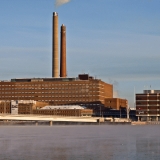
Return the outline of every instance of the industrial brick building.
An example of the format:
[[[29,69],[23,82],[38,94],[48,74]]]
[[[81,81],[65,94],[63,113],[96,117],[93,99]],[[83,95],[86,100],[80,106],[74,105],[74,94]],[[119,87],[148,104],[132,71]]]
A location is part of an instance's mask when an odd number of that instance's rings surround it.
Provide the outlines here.
[[[136,94],[136,116],[138,116],[138,120],[143,121],[160,121],[160,90],[144,90],[144,93]]]
[[[126,99],[116,98],[106,98],[105,101],[105,107],[114,109],[119,110],[125,108],[129,107],[128,106],[128,101]]]
[[[113,85],[105,83],[102,80],[91,77],[87,74],[83,74],[75,78],[36,78],[28,79],[30,78],[22,79],[10,79],[12,80],[7,82],[1,81],[0,84],[0,100],[10,101],[14,100],[14,101],[18,100],[29,101],[36,101],[40,103],[45,103],[53,106],[58,105],[77,105],[84,106],[88,109],[93,109],[93,116],[106,116],[110,113],[110,109],[114,109],[118,111],[127,107],[127,99],[113,98]],[[26,105],[22,104],[19,107],[19,114],[31,114],[31,106],[29,103],[27,107],[23,107]],[[35,114],[41,113],[45,111],[34,111]],[[56,113],[51,113],[54,114]]]
[[[104,104],[105,98],[112,98],[113,96],[113,86],[102,81],[98,79],[95,79],[86,75],[79,75],[79,77],[77,78],[49,78],[17,79],[13,79],[9,82],[5,82],[1,81],[0,84],[0,100],[32,100],[51,103],[49,104],[54,105],[68,105],[68,104],[72,105],[74,104],[83,105],[87,107],[95,107],[98,105]]]
[[[0,113],[10,114],[11,112],[10,101],[0,101]]]
[[[17,104],[17,114],[33,114],[33,110],[36,110],[42,108],[47,105],[49,104],[45,102],[40,102],[32,100],[20,100],[15,102],[19,102]],[[13,113],[13,109],[14,109],[12,104],[14,104],[12,103],[16,101],[12,100],[11,103],[11,114],[15,114]]]
[[[92,116],[93,114],[93,110],[89,109],[87,109],[83,107],[76,105],[72,105],[66,106],[68,105],[60,106],[49,106],[49,103],[44,102],[40,102],[32,100],[13,100],[9,101],[0,101],[0,113],[3,114],[31,114],[42,115],[67,116],[76,116],[80,117],[85,116]]]
[[[84,117],[92,116],[93,114],[93,110],[89,109],[87,109],[83,107],[76,105],[73,105],[69,106],[46,106],[40,109],[33,109],[33,114],[51,115],[62,116],[75,116],[82,117],[86,116]]]
[[[82,74],[75,78],[71,78],[67,77],[66,49],[66,27],[63,23],[61,27],[60,43],[60,47],[58,43],[59,42],[58,35],[59,34],[58,29],[58,13],[53,12],[52,23],[52,78],[29,78],[15,79],[11,79],[11,81],[0,81],[0,101],[21,101],[19,100],[27,101],[35,101],[41,103],[46,103],[53,106],[58,105],[78,105],[87,107],[89,109],[93,109],[94,115],[101,115],[102,109],[104,113],[108,108],[112,108],[118,110],[122,107],[126,107],[127,101],[122,99],[113,98],[113,85],[106,83],[102,80],[91,77],[87,74]],[[19,105],[18,114],[28,114],[32,113],[39,114],[44,114],[51,113],[52,115],[58,112],[53,111],[49,110],[48,112],[34,110],[32,104],[28,103]],[[0,113],[12,113],[13,110],[14,106],[16,111],[17,104],[15,103],[12,108],[12,110],[6,107],[9,104],[3,103],[5,107],[0,108]],[[77,112],[76,115],[83,115],[85,111],[69,111],[65,111],[69,116],[74,114],[70,112]],[[59,56],[60,58],[60,66],[59,64]],[[62,110],[58,113],[62,114]],[[60,56],[59,53],[59,47],[60,49]],[[61,68],[59,72],[59,67]]]
[[[33,114],[43,115],[47,115],[62,116],[74,116],[81,117],[88,116],[92,116],[93,112],[93,110],[89,109],[83,109],[85,110],[79,109],[73,109],[75,110],[71,109],[56,109],[58,110],[52,109],[53,110],[49,109],[45,110],[39,109],[41,110],[33,110]]]

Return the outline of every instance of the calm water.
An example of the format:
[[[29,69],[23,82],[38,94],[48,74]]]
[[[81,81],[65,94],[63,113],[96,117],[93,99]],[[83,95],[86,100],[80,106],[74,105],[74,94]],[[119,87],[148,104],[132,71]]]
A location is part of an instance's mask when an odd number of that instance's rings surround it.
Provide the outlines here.
[[[160,160],[160,125],[144,126],[138,126],[122,125],[118,126],[114,125],[96,126],[80,126],[55,126],[51,127],[47,126],[0,126],[0,160],[48,160],[52,159],[65,160]]]

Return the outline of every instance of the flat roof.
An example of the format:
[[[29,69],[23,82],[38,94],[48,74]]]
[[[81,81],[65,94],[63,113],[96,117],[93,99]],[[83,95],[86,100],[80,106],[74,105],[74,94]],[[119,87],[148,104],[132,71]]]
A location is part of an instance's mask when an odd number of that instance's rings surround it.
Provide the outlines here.
[[[61,106],[46,106],[40,109],[84,109],[87,107],[76,105],[63,105]]]
[[[65,78],[59,77],[61,78],[19,78],[11,79],[11,82],[27,82],[42,81],[74,81],[78,79],[79,78]]]

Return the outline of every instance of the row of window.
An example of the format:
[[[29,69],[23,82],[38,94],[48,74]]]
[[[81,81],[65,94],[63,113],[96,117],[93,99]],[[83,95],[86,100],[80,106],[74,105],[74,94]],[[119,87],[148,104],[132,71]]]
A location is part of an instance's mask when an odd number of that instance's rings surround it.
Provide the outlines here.
[[[22,84],[18,83],[20,84],[0,84],[0,86],[8,86],[12,87],[17,86],[68,86],[69,84],[69,86],[73,85],[77,85],[75,86],[79,85],[83,86],[81,85],[86,86],[98,85],[102,85],[103,84],[95,83],[75,83],[77,84],[73,83],[59,83],[45,84],[35,84],[37,83],[33,84],[34,83],[30,84]]]
[[[0,92],[0,94],[25,94],[23,93],[28,94],[33,94],[37,93],[41,94],[45,93],[46,94],[53,94],[57,93],[58,95],[58,93],[62,94],[62,93],[66,94],[70,93],[75,94],[76,93],[81,94],[88,93],[88,91],[83,92],[85,91],[65,91],[67,92],[63,91],[60,91],[48,92],[49,91],[45,92],[35,92],[37,91],[33,92],[24,92],[18,91],[20,92]],[[96,92],[101,92],[99,91],[93,91],[89,93]]]
[[[77,88],[79,87],[75,88],[77,87],[71,88],[72,87],[68,88],[0,88],[0,90],[88,90],[86,91],[91,90],[100,89],[100,87],[94,87],[87,89],[89,88],[83,88],[81,87]]]
[[[99,101],[99,99],[88,99],[84,98],[86,99],[82,98],[78,98],[78,100],[76,97],[76,99],[72,97],[69,97],[73,99],[60,99],[63,97],[54,97],[59,99],[55,99],[47,100],[48,101],[54,101],[52,100],[57,101],[78,101],[76,102],[81,101]],[[8,99],[12,98],[16,99],[14,98],[19,99],[23,99],[21,98],[30,99],[28,98],[32,99],[36,99],[35,98],[34,96],[30,96],[24,97],[26,96],[16,97],[12,96],[10,97],[3,97],[0,99],[6,98],[4,99],[8,98]],[[43,98],[41,99],[46,98],[55,98],[53,97],[43,96],[38,98]],[[66,98],[68,98],[67,96]]]
[[[0,97],[13,97],[11,96],[16,97],[26,96],[25,97],[29,96],[33,96],[38,97],[42,96],[57,97],[91,97],[98,96],[102,98],[104,98],[106,97],[96,93],[88,94],[81,94],[83,93],[79,94],[81,93],[75,94],[67,94],[63,93],[65,94],[61,93],[21,93],[23,92],[16,94],[8,94],[10,93],[6,94],[8,93],[4,94],[0,94]]]

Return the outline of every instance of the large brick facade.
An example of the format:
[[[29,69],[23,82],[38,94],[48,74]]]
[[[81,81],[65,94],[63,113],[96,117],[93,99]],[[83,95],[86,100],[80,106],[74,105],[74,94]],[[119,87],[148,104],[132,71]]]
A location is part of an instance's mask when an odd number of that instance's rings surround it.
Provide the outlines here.
[[[105,101],[105,107],[114,109],[119,110],[123,108],[127,108],[128,106],[128,101],[126,99],[116,98],[106,98]]]
[[[104,102],[105,98],[112,98],[113,96],[113,86],[102,81],[98,79],[96,79],[90,78],[86,80],[82,80],[78,78],[43,78],[35,79],[37,78],[33,79],[13,79],[9,82],[5,82],[1,81],[0,84],[0,100],[33,100],[37,101],[48,102],[52,105],[64,105],[73,104],[84,105],[90,107],[102,104],[104,105]]]

